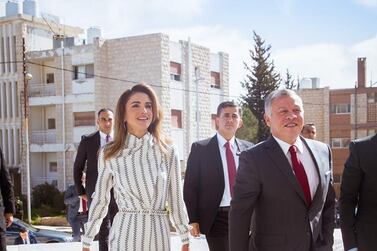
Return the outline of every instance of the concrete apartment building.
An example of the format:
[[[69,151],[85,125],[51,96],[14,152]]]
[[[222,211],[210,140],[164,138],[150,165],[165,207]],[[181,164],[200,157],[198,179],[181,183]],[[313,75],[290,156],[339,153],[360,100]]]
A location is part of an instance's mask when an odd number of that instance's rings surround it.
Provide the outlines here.
[[[366,87],[366,58],[358,58],[357,65],[357,84],[354,88],[329,90],[328,87],[322,88],[314,88],[302,89],[297,92],[301,95],[304,101],[305,117],[305,122],[313,122],[316,124],[318,135],[317,139],[330,145],[333,153],[334,175],[334,183],[337,195],[339,194],[342,173],[344,168],[344,164],[348,156],[349,152],[348,148],[350,140],[356,139],[377,133],[377,87]]]
[[[125,90],[140,82],[152,85],[159,97],[164,113],[163,129],[178,145],[183,167],[193,141],[211,136],[215,132],[214,121],[217,105],[222,101],[229,99],[229,73],[228,56],[225,52],[211,53],[210,49],[195,44],[190,41],[172,42],[166,34],[153,34],[105,40],[100,38],[100,30],[92,27],[88,32],[87,44],[80,42],[79,35],[84,33],[82,29],[59,24],[58,19],[38,18],[36,5],[31,5],[32,11],[18,14],[18,3],[10,1],[7,5],[7,16],[0,19],[0,56],[4,64],[0,65],[0,145],[4,151],[6,164],[12,171],[12,175],[16,185],[16,194],[26,193],[26,152],[24,107],[28,112],[29,155],[31,188],[45,182],[55,184],[61,191],[73,182],[73,163],[81,136],[96,130],[96,113],[100,108],[107,107],[114,109],[118,98]],[[23,72],[23,38],[25,38],[27,71],[33,78],[25,83]],[[28,85],[28,98],[23,99],[24,83]],[[24,7],[36,2],[29,0]]]
[[[228,55],[224,53],[212,54],[208,48],[193,44],[189,41],[171,42],[166,34],[151,34],[138,36],[107,40],[95,39],[93,44],[80,45],[64,48],[64,54],[62,48],[28,53],[29,71],[35,76],[30,82],[30,97],[31,163],[32,177],[42,177],[31,181],[33,186],[43,180],[47,180],[56,184],[60,189],[73,182],[72,170],[78,144],[82,135],[95,131],[96,112],[105,106],[115,110],[116,103],[120,95],[127,89],[140,82],[152,85],[160,99],[164,114],[163,129],[178,145],[183,166],[190,150],[191,142],[213,135],[214,131],[211,120],[213,120],[218,103],[229,98],[228,73]],[[64,61],[64,68],[60,67]]]
[[[24,108],[24,100],[23,95],[24,91],[23,56],[23,46],[27,50],[43,50],[53,48],[53,34],[50,30],[63,31],[68,36],[74,36],[83,32],[80,28],[61,25],[55,17],[46,15],[42,18],[37,15],[37,7],[35,1],[28,1],[23,2],[23,11],[19,14],[21,5],[16,1],[8,1],[6,4],[6,16],[0,18],[0,125],[0,145],[3,150],[4,155],[5,165],[9,167],[15,184],[15,190],[16,194],[21,194],[21,183],[26,185],[26,179],[24,174],[25,166],[25,147]]]

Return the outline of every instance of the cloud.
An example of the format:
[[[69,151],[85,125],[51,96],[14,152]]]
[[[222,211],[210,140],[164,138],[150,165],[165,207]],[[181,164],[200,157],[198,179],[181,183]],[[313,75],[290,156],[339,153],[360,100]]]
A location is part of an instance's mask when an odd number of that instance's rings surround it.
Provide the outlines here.
[[[321,87],[328,86],[333,89],[346,88],[353,88],[357,80],[357,58],[362,57],[367,57],[367,82],[373,81],[377,81],[377,52],[375,48],[377,48],[377,37],[362,41],[356,44],[348,46],[342,44],[326,43],[307,45],[295,48],[282,49],[277,51],[273,56],[277,67],[283,74],[287,68],[294,77],[319,77],[321,82]]]
[[[358,3],[365,6],[370,7],[377,7],[377,0],[354,0]]]

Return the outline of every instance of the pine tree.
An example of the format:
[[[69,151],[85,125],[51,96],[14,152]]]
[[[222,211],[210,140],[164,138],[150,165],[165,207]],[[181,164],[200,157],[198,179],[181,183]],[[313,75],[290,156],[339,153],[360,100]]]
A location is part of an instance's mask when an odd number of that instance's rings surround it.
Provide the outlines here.
[[[296,88],[297,84],[294,83],[294,80],[291,74],[290,74],[288,69],[287,68],[286,73],[285,79],[283,84],[286,89],[290,89],[292,90]]]
[[[244,61],[244,65],[247,72],[246,79],[241,83],[242,87],[246,89],[247,93],[245,95],[241,95],[241,100],[243,105],[247,106],[258,121],[257,135],[256,137],[259,142],[265,140],[270,134],[269,128],[266,125],[263,118],[264,112],[264,100],[267,95],[279,87],[280,79],[280,75],[275,72],[275,67],[272,59],[270,61],[270,54],[271,46],[265,44],[265,42],[254,30],[253,37],[255,43],[253,50],[249,50],[251,61],[250,66]]]

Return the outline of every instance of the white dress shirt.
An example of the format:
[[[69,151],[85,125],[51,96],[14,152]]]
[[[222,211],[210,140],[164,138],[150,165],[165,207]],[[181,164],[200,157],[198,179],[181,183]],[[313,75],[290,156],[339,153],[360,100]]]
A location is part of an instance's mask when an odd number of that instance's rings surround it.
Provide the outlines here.
[[[227,141],[227,140],[218,133],[217,134],[218,145],[221,157],[223,170],[225,187],[224,190],[223,196],[220,205],[220,207],[225,207],[230,206],[231,197],[229,181],[227,162],[226,155],[226,147],[224,146]],[[236,166],[236,169],[238,169],[239,161],[239,156],[236,154],[238,149],[237,145],[235,141],[235,137],[232,137],[229,141],[234,158]]]

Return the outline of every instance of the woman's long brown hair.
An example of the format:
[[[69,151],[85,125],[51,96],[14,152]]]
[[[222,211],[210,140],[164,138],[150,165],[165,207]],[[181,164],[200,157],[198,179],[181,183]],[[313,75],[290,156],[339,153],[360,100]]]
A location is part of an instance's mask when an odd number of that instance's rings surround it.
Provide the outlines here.
[[[120,97],[117,103],[115,115],[114,134],[114,140],[105,147],[104,153],[105,161],[119,154],[126,144],[126,140],[128,131],[125,123],[125,119],[126,105],[131,96],[136,93],[145,93],[151,99],[152,103],[152,112],[153,116],[151,124],[148,128],[148,132],[152,134],[157,143],[161,148],[164,153],[166,153],[167,146],[170,142],[161,132],[161,124],[163,117],[162,111],[156,94],[152,88],[148,85],[144,84],[137,84],[130,89],[126,90]]]

